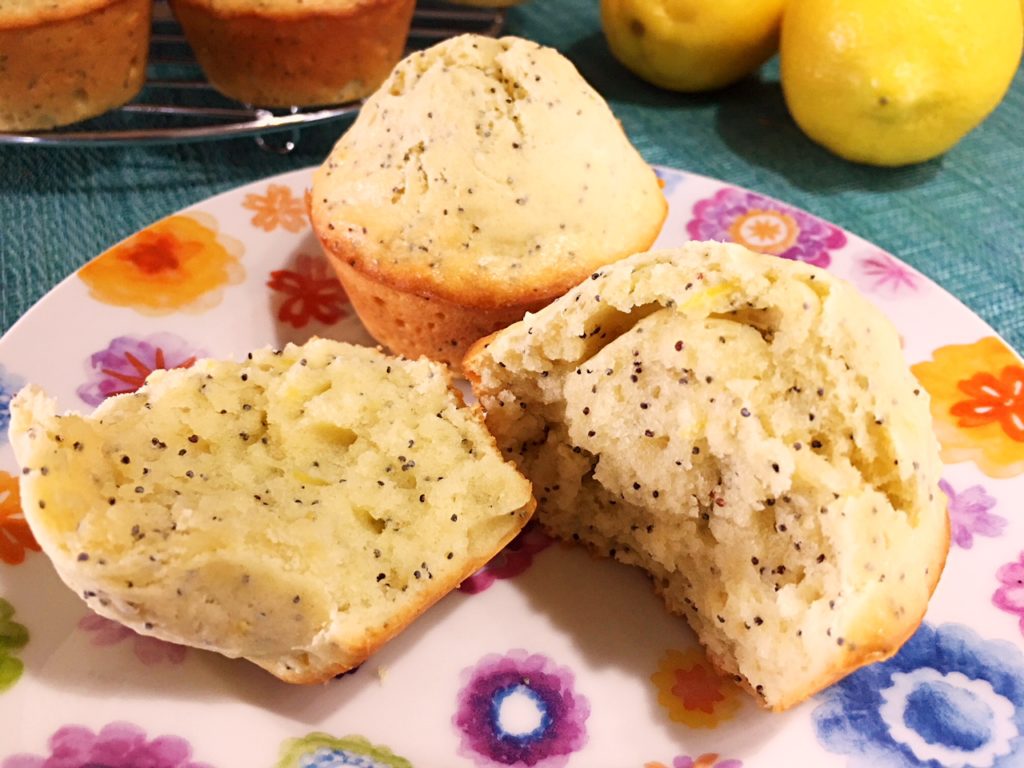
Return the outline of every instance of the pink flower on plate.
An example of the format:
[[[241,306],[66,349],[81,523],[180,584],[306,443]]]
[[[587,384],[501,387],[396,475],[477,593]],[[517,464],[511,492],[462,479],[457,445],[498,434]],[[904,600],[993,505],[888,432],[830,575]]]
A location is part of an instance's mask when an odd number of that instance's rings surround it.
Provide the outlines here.
[[[486,565],[464,581],[459,588],[464,593],[475,594],[483,591],[490,587],[495,580],[512,578],[524,572],[531,564],[535,555],[550,545],[552,541],[537,524],[531,521],[520,534]]]
[[[77,389],[78,396],[86,403],[95,406],[114,395],[134,392],[143,384],[149,374],[159,369],[188,368],[206,352],[191,347],[186,341],[171,333],[158,333],[145,337],[120,336],[112,340],[107,348],[93,354],[88,361],[93,377]]]
[[[893,294],[898,294],[906,291],[915,292],[919,290],[920,276],[908,266],[880,251],[872,255],[860,258],[858,262],[858,268],[866,288],[875,291],[887,291]]]
[[[733,241],[752,250],[808,263],[825,269],[831,262],[831,251],[845,246],[848,240],[842,230],[807,213],[764,196],[734,187],[726,187],[711,197],[698,201],[693,208],[693,217],[687,225],[688,235],[697,240]]]
[[[1007,525],[1007,519],[989,512],[996,504],[996,499],[988,494],[981,485],[972,486],[958,493],[944,480],[940,480],[939,486],[949,498],[948,507],[951,529],[951,541],[961,548],[968,549],[972,547],[975,534],[990,537],[1000,536]]]
[[[185,658],[187,648],[151,637],[143,636],[124,626],[91,612],[79,621],[78,627],[90,634],[91,643],[96,646],[116,645],[129,638],[133,638],[133,650],[136,657],[146,666],[156,665],[166,660],[169,664],[180,664]]]
[[[1020,553],[1017,561],[1003,565],[996,573],[997,578],[1002,585],[993,595],[993,603],[1002,610],[1018,616],[1020,629],[1024,635],[1024,553]]]
[[[141,727],[125,722],[114,722],[105,726],[97,733],[86,727],[78,725],[66,725],[57,730],[49,739],[50,755],[46,757],[26,754],[14,755],[5,759],[0,768],[212,768],[208,764],[191,761],[192,747],[186,740],[176,736],[158,736],[150,741]]]

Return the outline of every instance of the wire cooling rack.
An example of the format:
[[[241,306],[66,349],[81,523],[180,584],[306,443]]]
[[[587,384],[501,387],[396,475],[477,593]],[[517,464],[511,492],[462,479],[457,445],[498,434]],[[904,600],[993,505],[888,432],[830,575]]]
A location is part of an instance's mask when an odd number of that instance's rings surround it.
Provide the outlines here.
[[[269,151],[285,153],[294,150],[301,128],[337,119],[358,112],[362,101],[313,108],[293,107],[281,109],[259,108],[232,100],[218,93],[207,81],[165,0],[157,0],[154,6],[153,25],[146,83],[136,98],[130,103],[92,119],[54,130],[22,133],[0,133],[0,144],[90,146],[129,144],[152,144],[207,140],[252,135],[260,146]],[[457,6],[435,0],[418,0],[408,42],[408,50],[417,50],[454,35],[469,32],[492,36],[499,35],[506,18],[502,10]]]

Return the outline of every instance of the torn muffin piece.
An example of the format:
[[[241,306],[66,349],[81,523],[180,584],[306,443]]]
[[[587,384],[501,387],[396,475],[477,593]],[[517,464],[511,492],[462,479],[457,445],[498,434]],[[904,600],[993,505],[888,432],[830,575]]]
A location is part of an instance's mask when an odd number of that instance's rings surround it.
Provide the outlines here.
[[[717,667],[746,684],[767,708],[785,710],[862,665],[892,655],[919,625],[944,564],[949,535],[927,395],[907,370],[897,334],[883,315],[847,284],[819,269],[719,243],[691,243],[679,249],[637,255],[600,270],[552,305],[475,345],[463,363],[502,449],[533,482],[539,501],[538,518],[551,533],[648,571],[669,609],[686,617]]]
[[[62,579],[98,613],[150,636],[248,659],[289,683],[319,683],[355,666],[493,556],[522,529],[535,507],[529,483],[501,456],[476,410],[465,406],[443,367],[429,361],[393,358],[373,349],[316,339],[305,345],[255,351],[243,362],[203,360],[188,369],[154,372],[138,392],[106,399],[91,416],[56,413],[56,403],[35,386],[24,389],[12,402],[11,440],[22,471],[20,486],[26,520]]]

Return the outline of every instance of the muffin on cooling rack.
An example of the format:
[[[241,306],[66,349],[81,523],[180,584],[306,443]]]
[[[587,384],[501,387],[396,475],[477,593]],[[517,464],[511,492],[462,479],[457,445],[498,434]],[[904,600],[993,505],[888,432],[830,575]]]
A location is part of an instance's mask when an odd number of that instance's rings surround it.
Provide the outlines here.
[[[549,303],[600,266],[648,247],[658,235],[667,207],[656,176],[633,147],[605,102],[558,52],[521,39],[463,35],[407,57],[367,103],[315,176],[309,200],[313,226],[363,322],[372,336],[399,354],[423,355],[458,366],[471,342]]]
[[[51,0],[0,0],[0,131],[19,131],[44,129],[65,125],[96,116],[131,100],[141,88],[144,81],[150,35],[152,0],[66,0],[58,3]]]
[[[208,79],[223,94],[249,104],[272,107],[340,103],[360,99],[373,92],[403,54],[416,0],[170,0],[170,5]]]

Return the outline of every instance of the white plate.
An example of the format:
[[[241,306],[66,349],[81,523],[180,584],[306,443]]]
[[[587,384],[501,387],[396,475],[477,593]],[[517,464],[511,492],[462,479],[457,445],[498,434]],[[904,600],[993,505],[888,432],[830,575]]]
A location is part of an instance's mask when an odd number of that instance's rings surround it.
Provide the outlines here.
[[[894,660],[865,669],[785,715],[764,713],[728,682],[714,677],[683,621],[667,614],[640,573],[529,534],[476,579],[477,593],[454,592],[354,673],[319,687],[289,687],[249,664],[144,638],[96,617],[59,582],[47,560],[27,544],[13,489],[17,469],[5,438],[0,438],[0,598],[0,768],[117,768],[405,766],[665,766],[669,768],[799,765],[929,765],[1018,766],[1024,764],[1024,514],[1024,367],[992,330],[949,295],[898,260],[849,233],[770,199],[706,178],[660,168],[671,209],[658,246],[694,239],[737,239],[759,249],[812,262],[854,282],[893,320],[905,339],[906,355],[932,396],[936,426],[943,443],[955,536],[949,562],[923,627]],[[33,380],[57,395],[63,407],[85,409],[113,391],[131,389],[153,365],[180,365],[199,355],[240,356],[251,348],[322,334],[359,342],[370,341],[320,255],[301,204],[311,173],[303,169],[211,198],[128,239],[58,286],[0,339],[0,428],[5,428],[8,395]]]

